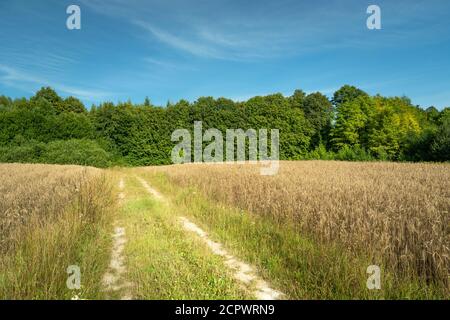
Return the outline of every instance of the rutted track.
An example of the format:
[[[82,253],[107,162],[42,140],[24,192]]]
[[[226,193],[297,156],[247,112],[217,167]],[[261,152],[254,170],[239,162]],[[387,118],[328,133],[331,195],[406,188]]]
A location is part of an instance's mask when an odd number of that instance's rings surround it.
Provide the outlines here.
[[[114,232],[112,236],[113,238],[113,244],[109,269],[105,274],[103,278],[103,284],[107,293],[114,293],[119,294],[121,300],[131,300],[132,298],[130,291],[131,284],[123,279],[123,276],[126,271],[126,267],[124,263],[123,250],[127,240],[124,227],[119,226],[115,226]],[[118,196],[120,203],[125,197],[124,191],[125,185],[124,180],[120,179],[119,186],[120,192]]]
[[[267,282],[258,277],[254,267],[242,261],[230,254],[228,252],[221,243],[216,242],[210,239],[207,233],[195,224],[185,217],[181,216],[179,219],[184,229],[195,234],[200,237],[205,244],[209,247],[214,254],[223,257],[225,260],[225,265],[232,270],[235,279],[251,290],[256,298],[259,300],[275,300],[283,298],[284,294],[271,288]],[[138,179],[143,186],[147,191],[149,193],[157,199],[157,200],[167,202],[166,198],[159,192],[153,188],[142,178],[138,177]]]

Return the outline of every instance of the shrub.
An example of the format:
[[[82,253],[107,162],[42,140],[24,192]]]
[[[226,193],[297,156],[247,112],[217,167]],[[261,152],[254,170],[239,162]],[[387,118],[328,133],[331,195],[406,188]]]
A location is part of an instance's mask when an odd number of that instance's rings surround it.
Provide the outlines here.
[[[358,146],[349,147],[348,145],[344,145],[336,154],[335,158],[336,160],[347,161],[369,161],[374,160],[374,156],[373,158],[365,149]]]
[[[331,160],[335,159],[335,155],[336,154],[331,151],[327,151],[325,146],[323,144],[319,144],[319,146],[314,149],[314,150],[307,153],[304,158],[306,160]]]
[[[41,158],[42,162],[53,164],[71,164],[84,165],[104,168],[111,165],[111,155],[105,150],[94,140],[82,139],[73,139],[69,140],[60,140],[51,142],[47,144],[46,149]]]
[[[40,162],[39,160],[40,156],[45,149],[45,144],[43,143],[33,141],[16,145],[12,145],[8,146],[0,147],[0,162],[13,163],[33,163]]]

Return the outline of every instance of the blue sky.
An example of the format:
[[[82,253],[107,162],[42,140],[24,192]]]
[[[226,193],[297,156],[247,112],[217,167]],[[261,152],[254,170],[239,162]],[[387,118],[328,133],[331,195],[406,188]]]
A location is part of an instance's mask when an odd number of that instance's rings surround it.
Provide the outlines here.
[[[71,0],[30,1],[26,0],[0,0],[0,93],[13,97],[30,96],[42,86],[52,86],[63,96],[74,95],[89,105],[103,101],[125,101],[142,102],[147,95],[154,104],[165,105],[168,100],[174,102],[182,98],[192,101],[201,96],[227,97],[237,100],[244,100],[252,96],[280,92],[289,96],[296,88],[311,92],[320,91],[329,96],[343,84],[353,84],[372,94],[405,95],[423,107],[434,105],[440,109],[450,105],[450,0],[374,0],[370,1],[354,0],[301,1],[297,0],[255,0],[251,1],[233,0]],[[367,8],[371,4],[380,5],[382,15],[382,30],[368,30],[366,26]],[[66,9],[72,3],[81,7],[81,30],[67,30],[66,25]]]

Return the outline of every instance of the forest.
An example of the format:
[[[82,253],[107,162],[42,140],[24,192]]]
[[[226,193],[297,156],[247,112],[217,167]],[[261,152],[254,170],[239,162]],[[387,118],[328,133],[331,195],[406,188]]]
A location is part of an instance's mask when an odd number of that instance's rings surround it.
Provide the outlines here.
[[[73,97],[62,98],[50,87],[41,88],[32,98],[13,99],[0,95],[0,162],[11,162],[90,165],[95,167],[126,166],[139,166],[171,164],[171,151],[176,143],[171,141],[171,133],[177,129],[193,130],[194,121],[202,121],[204,130],[214,127],[225,133],[226,129],[280,129],[280,160],[307,160],[311,159],[361,161],[432,161],[437,162],[450,161],[450,106],[439,111],[434,106],[425,109],[415,105],[406,97],[384,97],[380,95],[372,96],[362,90],[350,85],[343,85],[330,99],[318,92],[309,94],[297,89],[290,97],[279,94],[253,97],[246,101],[238,102],[225,98],[201,97],[193,102],[182,100],[175,103],[168,102],[166,106],[154,106],[147,97],[143,103],[134,104],[130,101],[117,103],[106,102],[86,108],[81,101]]]

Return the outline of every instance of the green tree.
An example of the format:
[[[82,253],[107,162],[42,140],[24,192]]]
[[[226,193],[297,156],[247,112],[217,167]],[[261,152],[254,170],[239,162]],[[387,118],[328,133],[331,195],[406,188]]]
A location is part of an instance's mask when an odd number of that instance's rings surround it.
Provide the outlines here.
[[[362,96],[367,98],[368,94],[360,89],[356,88],[355,86],[345,85],[338,90],[334,93],[332,101],[335,106],[336,107],[337,107],[344,103],[353,101],[354,100]]]
[[[410,100],[404,97],[384,98],[378,96],[374,98],[375,102],[375,113],[371,114],[369,124],[367,129],[368,135],[368,139],[366,145],[371,152],[380,158],[395,159],[401,158],[406,150],[410,147],[411,141],[418,140],[422,131],[419,118],[415,108],[411,104]]]
[[[318,92],[307,95],[303,101],[303,108],[306,119],[310,124],[314,132],[311,141],[311,148],[315,148],[321,143],[327,145],[328,141],[328,136],[330,132],[332,126],[333,114],[333,110],[332,105],[328,98],[322,94]]]
[[[441,112],[439,120],[439,126],[435,136],[431,145],[431,150],[433,159],[437,161],[450,161],[450,108],[446,108]]]
[[[74,97],[70,96],[65,99],[57,104],[57,108],[59,112],[67,112],[82,113],[86,113],[87,111],[83,103],[78,99]]]
[[[292,108],[290,104],[289,98],[285,98],[282,94],[275,94],[262,97],[255,97],[248,100],[243,106],[244,112],[242,116],[237,113],[238,117],[244,120],[245,124],[236,128],[241,128],[245,129],[252,128],[257,129],[262,128],[269,129],[278,129],[280,134],[280,159],[301,159],[308,151],[310,144],[311,136],[314,132],[310,124],[305,118],[304,111],[299,108]]]
[[[56,106],[62,102],[63,101],[62,99],[52,88],[48,87],[42,87],[31,99],[32,102],[36,101],[40,99],[44,99],[49,102],[52,106]]]
[[[94,137],[94,128],[89,117],[85,114],[81,113],[69,112],[64,112],[55,117],[54,124],[54,134],[52,138],[55,140],[82,139],[90,139]]]
[[[0,107],[7,107],[11,105],[12,104],[12,100],[10,98],[3,95],[1,95],[0,98]]]
[[[289,98],[290,105],[295,108],[298,108],[303,109],[304,105],[304,101],[306,96],[305,92],[302,90],[295,90],[292,96],[290,97]]]
[[[434,123],[438,121],[439,119],[440,114],[438,110],[433,106],[430,107],[425,110],[427,120]]]
[[[347,100],[339,104],[336,110],[337,114],[335,124],[330,133],[333,149],[337,151],[344,147],[348,147],[361,146],[362,138],[366,132],[366,128],[369,118],[366,113],[366,111],[374,108],[373,100],[367,96],[362,95],[352,100]]]

